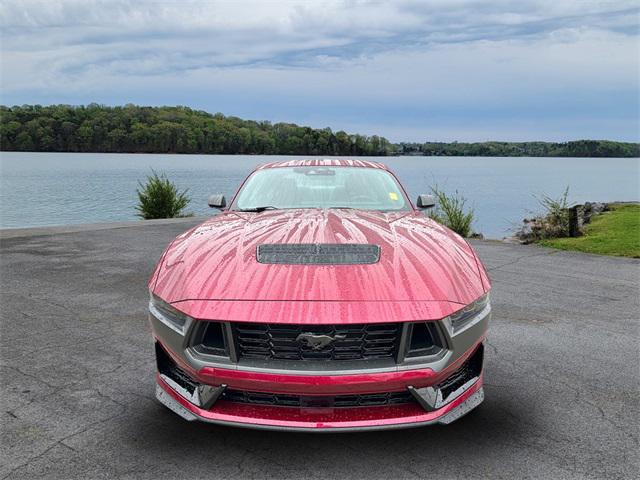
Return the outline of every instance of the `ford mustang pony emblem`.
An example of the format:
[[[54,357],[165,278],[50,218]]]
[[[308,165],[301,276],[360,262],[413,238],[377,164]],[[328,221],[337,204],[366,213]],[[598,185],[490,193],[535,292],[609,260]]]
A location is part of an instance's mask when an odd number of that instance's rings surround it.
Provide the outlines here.
[[[299,334],[296,338],[296,342],[297,342],[305,346],[309,347],[313,350],[321,350],[332,343],[336,340],[341,340],[346,338],[346,335],[342,335],[338,334],[333,336],[327,335],[315,334],[308,332]]]

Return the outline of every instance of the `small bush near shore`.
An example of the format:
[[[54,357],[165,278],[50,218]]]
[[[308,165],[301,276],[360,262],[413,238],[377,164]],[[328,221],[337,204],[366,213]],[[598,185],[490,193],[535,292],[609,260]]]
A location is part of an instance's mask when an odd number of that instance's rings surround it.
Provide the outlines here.
[[[137,191],[139,202],[136,208],[138,215],[144,219],[154,219],[171,218],[187,216],[183,211],[189,203],[190,199],[187,195],[187,190],[180,192],[174,183],[169,180],[164,173],[159,175],[152,169],[152,175],[148,176],[145,184],[139,183],[140,188]]]
[[[569,235],[569,203],[568,201],[569,189],[568,185],[562,194],[559,198],[554,198],[544,194],[541,197],[535,196],[539,203],[544,208],[544,213],[524,220],[524,225],[515,232],[514,236],[524,243],[531,243],[538,242],[545,239],[565,237]]]
[[[542,195],[538,200],[540,204],[546,211],[544,218],[544,225],[545,229],[540,232],[546,238],[551,238],[569,236],[569,205],[568,201],[569,187],[568,185],[559,198],[555,199],[547,195]]]
[[[471,227],[474,217],[474,213],[473,209],[465,210],[466,198],[457,191],[452,195],[448,195],[436,186],[431,189],[437,200],[436,206],[433,211],[429,214],[431,218],[446,226],[463,237],[468,237],[472,234]]]
[[[541,245],[559,249],[579,251],[589,253],[640,258],[640,204],[609,204],[609,210],[593,217],[590,223],[584,227],[584,235],[579,237],[549,239],[541,241]]]

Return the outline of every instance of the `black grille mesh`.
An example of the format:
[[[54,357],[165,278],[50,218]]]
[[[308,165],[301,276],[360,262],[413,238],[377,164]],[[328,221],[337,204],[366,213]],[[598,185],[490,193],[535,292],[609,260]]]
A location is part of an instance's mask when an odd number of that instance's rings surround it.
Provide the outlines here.
[[[234,323],[233,329],[238,358],[289,360],[353,360],[395,358],[401,334],[402,323],[384,324],[326,325],[294,325],[243,323]],[[310,334],[316,336],[327,336],[335,339],[321,348],[315,350],[312,345],[300,340],[300,334]]]
[[[408,391],[396,392],[389,392],[370,394],[323,396],[303,396],[287,394],[278,394],[253,392],[226,389],[220,399],[238,403],[261,405],[312,408],[345,408],[394,405],[412,403],[416,401]]]
[[[166,376],[191,393],[193,393],[197,387],[198,384],[191,379],[182,369],[178,367],[175,363],[163,349],[157,341],[155,347],[156,357],[158,372]]]
[[[443,398],[445,398],[451,393],[473,378],[479,376],[482,370],[484,346],[480,344],[472,356],[458,369],[437,386],[442,392]]]

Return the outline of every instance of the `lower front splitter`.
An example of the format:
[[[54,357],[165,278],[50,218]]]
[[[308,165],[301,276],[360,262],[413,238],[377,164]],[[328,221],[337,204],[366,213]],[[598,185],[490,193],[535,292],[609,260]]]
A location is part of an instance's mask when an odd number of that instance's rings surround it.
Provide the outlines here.
[[[448,424],[458,419],[479,405],[484,399],[482,384],[482,377],[463,394],[450,403],[434,411],[426,412],[417,404],[372,407],[344,408],[323,408],[319,409],[247,405],[226,401],[218,401],[211,410],[203,410],[182,397],[159,377],[157,377],[156,396],[161,403],[186,420],[193,421],[197,420],[211,423],[242,427],[277,430],[328,432],[340,432],[414,427],[435,424]]]

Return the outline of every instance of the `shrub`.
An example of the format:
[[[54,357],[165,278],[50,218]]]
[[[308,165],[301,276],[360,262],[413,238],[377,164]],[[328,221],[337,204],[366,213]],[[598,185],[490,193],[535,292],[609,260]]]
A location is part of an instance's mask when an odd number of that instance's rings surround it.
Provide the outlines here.
[[[515,232],[514,236],[524,243],[532,243],[547,239],[566,237],[569,235],[569,203],[568,201],[569,189],[568,185],[559,198],[553,198],[545,194],[539,196],[534,196],[545,211],[541,214],[535,215],[531,218],[525,218],[521,227]]]
[[[138,182],[140,187],[137,191],[139,202],[136,208],[138,215],[144,219],[174,218],[176,217],[189,216],[182,213],[190,201],[190,199],[187,195],[187,190],[180,192],[174,183],[169,180],[164,173],[159,175],[152,169],[152,175],[148,176],[145,184]]]
[[[552,238],[569,236],[569,205],[568,200],[569,186],[567,186],[563,193],[559,198],[555,199],[545,194],[536,198],[545,211],[544,217],[546,230],[542,232],[545,238]]]
[[[436,206],[430,215],[433,219],[446,226],[463,237],[468,237],[472,234],[471,227],[474,217],[474,212],[472,208],[465,212],[465,205],[468,200],[457,191],[452,195],[448,195],[436,186],[431,189],[436,198],[437,202]]]

